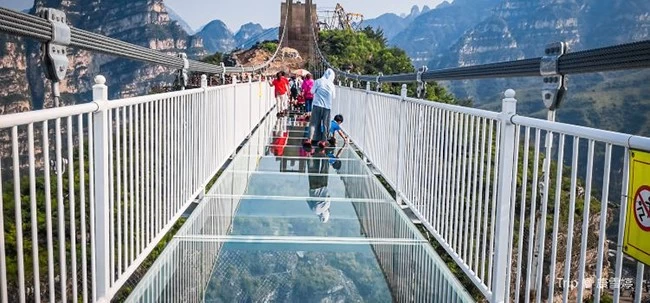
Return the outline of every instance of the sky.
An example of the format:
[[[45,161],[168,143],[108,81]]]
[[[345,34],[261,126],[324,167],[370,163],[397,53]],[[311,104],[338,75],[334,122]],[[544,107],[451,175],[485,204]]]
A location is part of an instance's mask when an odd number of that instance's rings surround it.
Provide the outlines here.
[[[217,0],[164,0],[165,4],[170,7],[177,13],[195,30],[215,19],[219,19],[225,22],[232,31],[237,31],[241,25],[250,22],[259,23],[266,28],[278,26],[280,22],[280,0],[239,0],[235,1]],[[432,8],[439,4],[443,0],[313,0],[319,9],[328,8],[334,8],[338,2],[344,7],[346,11],[364,14],[367,20],[388,12],[398,14],[409,13],[412,6],[417,5],[421,7],[427,5]],[[33,6],[33,0],[0,0],[0,6],[20,10]],[[88,0],[76,0],[80,1],[90,1]]]

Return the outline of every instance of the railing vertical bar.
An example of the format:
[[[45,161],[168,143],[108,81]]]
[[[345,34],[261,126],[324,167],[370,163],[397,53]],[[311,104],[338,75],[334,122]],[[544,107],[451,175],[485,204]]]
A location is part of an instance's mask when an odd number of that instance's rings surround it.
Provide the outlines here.
[[[594,156],[594,148],[595,142],[589,139],[588,143],[587,166],[587,173],[585,182],[584,205],[583,219],[581,233],[582,233],[580,257],[578,265],[579,272],[578,277],[578,288],[577,301],[582,303],[584,289],[585,265],[586,261],[587,239],[589,228],[589,222],[591,202],[592,179]]]
[[[452,180],[450,185],[451,191],[451,201],[452,221],[450,227],[449,242],[451,247],[456,254],[460,255],[457,244],[458,236],[458,221],[460,220],[459,211],[458,192],[459,184],[460,166],[459,155],[461,150],[460,145],[462,144],[460,136],[462,132],[462,125],[463,115],[459,113],[455,113],[455,122],[453,144]]]
[[[128,194],[129,202],[129,262],[133,262],[139,253],[136,249],[135,218],[135,178],[134,161],[135,163],[134,154],[134,140],[133,127],[134,129],[133,120],[133,112],[135,109],[135,105],[132,105],[126,108],[129,110],[128,130],[129,156],[129,196]]]
[[[20,167],[20,159],[18,137],[18,126],[12,126],[12,151],[13,165],[14,205],[15,222],[16,230],[16,249],[18,281],[18,294],[20,302],[25,302],[26,297],[25,288],[25,270],[23,250],[22,209],[21,208],[22,200],[21,196]]]
[[[514,231],[516,219],[517,190],[518,178],[517,174],[519,167],[519,153],[520,149],[519,147],[521,135],[521,127],[516,124],[515,129],[514,148],[513,161],[512,163],[513,167],[512,171],[513,173],[511,185],[511,189],[510,220],[510,224],[508,228],[508,256],[507,260],[510,265],[506,273],[506,294],[510,295],[512,280],[512,265],[518,266],[519,265],[512,262],[514,246]],[[518,281],[514,283],[520,282]]]
[[[55,124],[56,132],[55,136],[56,140],[56,164],[57,186],[57,206],[58,211],[57,215],[58,223],[59,247],[59,253],[60,275],[59,279],[61,291],[62,301],[67,302],[67,295],[66,291],[67,287],[66,264],[65,225],[65,212],[63,194],[63,173],[62,158],[61,119],[57,117]],[[19,264],[22,263],[22,248],[19,253]],[[20,208],[18,204],[16,208]],[[23,292],[21,286],[21,293]]]
[[[445,163],[444,185],[445,207],[445,212],[446,214],[443,226],[442,227],[442,234],[445,240],[447,245],[450,245],[449,236],[449,229],[451,222],[452,218],[451,207],[451,190],[450,186],[451,182],[451,173],[452,165],[449,164],[452,162],[452,158],[453,136],[454,130],[453,126],[454,122],[453,113],[449,112],[447,114],[447,125],[448,129],[446,141],[447,153],[446,152]]]
[[[644,272],[645,266],[642,262],[637,262],[636,272],[637,270],[634,286],[634,303],[642,303],[643,298],[644,282]]]
[[[123,189],[122,194],[123,211],[122,224],[123,231],[122,232],[124,244],[123,242],[123,256],[124,272],[130,266],[129,253],[129,222],[128,220],[129,216],[128,212],[129,202],[129,193],[128,184],[129,180],[128,173],[128,143],[127,138],[128,134],[127,123],[127,107],[121,107],[121,123],[118,127],[122,127],[121,135],[122,145],[121,144],[122,161],[121,165]]]
[[[129,215],[130,213],[129,222],[129,232],[130,236],[129,243],[129,261],[133,263],[139,252],[136,248],[136,236],[137,238],[136,229],[135,205],[136,201],[135,176],[136,171],[134,169],[135,160],[134,155],[135,138],[134,135],[134,112],[136,105],[128,106],[128,132],[129,154],[129,196]]]
[[[465,210],[463,236],[463,254],[462,258],[466,264],[468,264],[471,247],[471,239],[469,238],[470,230],[470,223],[473,209],[472,208],[471,194],[472,190],[472,175],[473,171],[472,169],[474,148],[474,134],[475,116],[470,116],[467,128],[469,138],[467,142],[468,146],[466,147],[467,155],[464,159],[466,161],[464,165],[466,173],[462,183],[464,185],[462,197],[464,202]]]
[[[87,262],[87,223],[86,219],[87,215],[86,202],[85,162],[85,157],[84,124],[83,114],[78,116],[78,124],[79,148],[78,152],[79,166],[79,178],[80,182],[79,186],[80,190],[80,228],[81,236],[80,234],[81,244],[81,271],[82,275],[81,279],[82,281],[81,285],[82,289],[82,302],[89,302],[88,297],[88,284],[87,277],[88,279]],[[88,133],[92,132],[89,128]]]
[[[442,144],[444,143],[444,132],[445,128],[444,119],[444,112],[439,109],[435,109],[436,116],[435,119],[435,128],[434,132],[435,140],[435,154],[434,162],[435,168],[434,170],[435,174],[434,197],[434,221],[432,225],[438,232],[440,229],[441,222],[444,217],[442,214],[442,203],[443,199],[442,190],[442,168],[441,161],[444,156],[444,148]]]
[[[541,302],[543,290],[542,291],[544,266],[546,235],[546,228],[549,194],[551,169],[551,165],[553,150],[553,142],[554,134],[551,132],[547,132],[546,137],[545,152],[543,166],[543,183],[541,207],[541,213],[539,222],[540,226],[539,231],[540,236],[539,237],[538,249],[539,255],[538,257],[536,279],[536,302]],[[555,112],[549,111],[549,117],[553,116]]]
[[[107,122],[108,130],[108,146],[106,147],[108,150],[108,176],[107,176],[109,187],[108,193],[109,197],[109,208],[108,210],[109,214],[108,218],[109,232],[109,253],[108,251],[110,266],[110,271],[109,269],[110,278],[109,282],[111,286],[115,280],[116,262],[115,223],[115,206],[116,201],[114,196],[115,192],[115,160],[114,129],[113,110],[109,108]]]
[[[95,129],[94,124],[93,114],[88,114],[88,137],[89,179],[89,209],[90,243],[90,265],[91,271],[90,278],[90,286],[91,292],[89,301],[96,302],[97,300],[97,295],[96,252],[96,243],[95,222],[95,176],[96,172],[94,168],[95,163],[94,152],[94,133]]]
[[[479,256],[482,248],[481,243],[481,229],[482,223],[483,209],[486,204],[483,199],[483,192],[485,181],[485,162],[486,156],[485,152],[486,144],[487,126],[488,120],[484,118],[482,119],[481,138],[481,150],[480,171],[479,192],[478,190],[479,195],[478,202],[480,204],[478,208],[478,213],[476,229],[476,257],[477,261],[473,270],[479,278],[481,277],[479,271],[481,264],[482,260]]]
[[[486,286],[487,285],[489,289],[493,289],[492,285],[494,257],[494,253],[496,225],[497,208],[499,207],[498,203],[503,203],[506,209],[505,205],[509,205],[509,199],[505,199],[507,202],[499,202],[497,199],[498,188],[499,184],[498,183],[501,151],[500,146],[502,142],[499,138],[501,138],[502,124],[498,122],[496,129],[496,139],[494,157],[494,166],[492,188],[492,202],[489,235],[490,233],[489,240],[487,276],[488,275]],[[513,139],[514,132],[502,141],[504,141]],[[506,195],[510,192],[503,190],[499,195]],[[504,178],[509,179],[508,174],[511,172],[504,172]],[[508,147],[508,153],[512,150]],[[505,215],[505,213],[500,213],[499,215]],[[511,163],[505,162],[506,165]],[[502,251],[501,254],[506,253]]]
[[[123,171],[122,162],[122,143],[121,129],[122,121],[120,112],[123,112],[121,108],[115,108],[115,151],[116,155],[115,170],[115,174],[117,187],[115,192],[116,200],[115,207],[117,212],[115,220],[116,224],[117,240],[117,278],[120,278],[124,270],[123,263],[123,237],[124,239],[122,228],[123,223],[122,210],[122,175]]]
[[[462,132],[462,143],[460,153],[461,158],[459,161],[459,177],[457,183],[458,200],[460,220],[456,223],[458,236],[457,243],[457,250],[460,258],[465,260],[465,247],[463,242],[464,234],[463,224],[467,219],[464,193],[465,191],[465,179],[467,164],[467,141],[469,116],[465,114],[463,115]]]
[[[605,252],[605,248],[607,217],[607,212],[609,200],[609,195],[610,173],[611,168],[612,146],[611,144],[606,144],[605,149],[605,154],[604,163],[602,195],[601,197],[599,231],[596,271],[593,297],[594,295],[594,302],[599,303],[601,295],[602,289],[600,281],[602,280],[603,274],[603,265]]]
[[[515,302],[520,302],[520,294],[522,270],[523,240],[524,231],[527,195],[528,171],[529,154],[530,144],[530,127],[524,127],[524,143],[522,167],[523,167],[521,188],[520,201],[519,230],[518,234],[517,259],[516,263],[517,269],[515,292]]]
[[[76,210],[75,206],[76,202],[75,191],[74,158],[73,131],[73,116],[67,116],[67,151],[68,157],[68,189],[70,214],[69,218],[70,222],[70,247],[72,287],[72,302],[78,302],[77,282],[78,280],[77,264],[76,229]],[[83,134],[79,134],[80,137]]]
[[[488,222],[490,221],[490,190],[491,186],[492,164],[493,159],[492,156],[492,145],[494,141],[494,121],[489,119],[488,141],[487,162],[487,166],[485,179],[486,179],[484,208],[483,215],[483,229],[482,240],[481,267],[479,276],[484,283],[487,281],[486,278],[486,252],[488,248],[488,242],[487,242],[489,230]],[[487,269],[489,272],[489,267]]]
[[[558,149],[556,182],[555,201],[553,223],[553,230],[551,254],[551,264],[557,264],[557,253],[559,226],[560,213],[562,198],[563,169],[564,157],[565,141],[566,137],[564,134],[560,134]],[[556,278],[556,267],[551,265],[549,276],[553,283],[549,283],[549,294],[548,298],[554,298],[554,290]]]
[[[525,296],[525,301],[526,303],[530,302],[530,296],[534,257],[536,213],[538,174],[540,151],[540,141],[541,133],[540,129],[536,129],[535,134],[533,173],[533,177],[532,181],[530,215],[528,245],[528,256],[526,269]]]
[[[34,131],[34,127],[33,123],[28,123],[28,143],[29,165],[30,199],[31,230],[32,243],[32,257],[34,281],[34,302],[41,302],[40,293],[39,256],[38,242],[38,229],[37,212],[36,189],[35,156]],[[5,237],[1,233],[0,237]],[[2,182],[0,178],[0,183]]]
[[[480,207],[480,201],[478,206],[477,203],[477,194],[478,186],[477,184],[479,176],[480,147],[480,126],[483,118],[477,117],[473,125],[474,130],[473,131],[475,140],[473,153],[475,157],[473,160],[472,189],[471,196],[471,214],[469,236],[469,255],[466,263],[469,269],[473,269],[474,259],[474,251],[477,246],[477,241],[475,240],[476,220],[476,213]]]
[[[614,302],[620,302],[620,283],[622,275],[623,259],[623,239],[625,228],[625,224],[619,224],[617,242],[615,270],[613,296],[614,294]],[[630,150],[625,147],[624,154],[624,164],[622,173],[623,177],[621,187],[621,199],[619,217],[619,222],[625,222],[628,208],[628,200],[629,198],[627,194],[629,185],[630,159]]]
[[[0,216],[0,297],[3,303],[8,303],[7,273],[6,254],[5,245],[4,216]],[[4,192],[3,190],[2,169],[2,165],[0,165],[0,192]],[[4,200],[3,195],[0,195],[0,208],[4,210]],[[53,276],[49,284],[51,289],[54,286]],[[53,262],[48,261],[48,266],[53,266]],[[54,293],[53,291],[50,291],[50,296],[52,297]],[[44,148],[44,154],[47,154],[47,150]],[[46,189],[50,188],[46,184]],[[52,233],[48,233],[49,236]]]
[[[568,214],[569,216],[568,220],[566,245],[566,257],[565,262],[564,277],[563,281],[564,285],[563,290],[563,302],[568,302],[568,299],[570,287],[571,265],[574,227],[575,207],[577,190],[579,151],[580,137],[573,137],[572,169],[571,174],[571,188],[569,210]]]

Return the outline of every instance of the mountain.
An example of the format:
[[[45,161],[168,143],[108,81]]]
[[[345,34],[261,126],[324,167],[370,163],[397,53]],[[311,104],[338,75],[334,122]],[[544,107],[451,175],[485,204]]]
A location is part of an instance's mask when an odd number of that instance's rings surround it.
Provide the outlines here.
[[[384,36],[389,40],[393,38],[408,26],[413,21],[419,16],[432,10],[426,5],[421,9],[417,6],[413,6],[409,15],[398,16],[397,14],[392,13],[388,13],[381,15],[377,18],[365,20],[362,25],[364,27],[369,26],[375,29],[380,29],[384,32]]]
[[[430,68],[441,68],[481,64],[542,56],[544,47],[548,42],[563,41],[569,43],[570,52],[641,40],[650,38],[650,2],[643,0],[624,1],[620,0],[605,1],[595,0],[545,0],[532,2],[525,0],[505,0],[484,20],[476,24],[462,35],[440,58],[429,63]],[[633,132],[650,136],[650,119],[634,113],[639,111],[646,113],[650,110],[650,90],[640,83],[650,83],[650,71],[640,70],[569,76],[569,91],[562,106],[558,112],[561,121],[619,131]],[[472,98],[477,105],[494,109],[499,106],[499,96],[506,87],[518,90],[521,113],[543,115],[544,110],[540,94],[541,80],[536,77],[525,79],[500,79],[450,82],[449,86],[456,95],[463,98]]]
[[[167,7],[167,11],[169,15],[169,17],[172,21],[176,21],[186,33],[192,35],[196,33],[188,23],[179,15],[173,10],[169,7]]]
[[[253,45],[258,42],[269,40],[277,40],[279,28],[274,28],[264,29],[260,24],[252,23],[248,23],[241,26],[241,27],[234,36],[236,48],[245,49]]]
[[[419,15],[401,31],[391,39],[389,39],[389,44],[398,46],[406,51],[411,58],[416,67],[425,65],[440,54],[448,51],[448,47],[454,43],[464,32],[474,26],[486,17],[490,15],[490,10],[503,0],[456,0],[452,3],[444,2],[435,8]]]
[[[101,34],[131,43],[161,51],[174,56],[183,51],[192,57],[199,57],[205,54],[201,39],[187,34],[177,22],[172,22],[162,0],[141,0],[93,1],[71,0],[67,1],[53,0],[36,0],[29,12],[33,14],[38,7],[52,7],[66,12],[69,24],[74,27]],[[69,64],[67,77],[61,82],[62,102],[65,105],[90,101],[94,75],[102,74],[106,77],[111,98],[148,94],[151,87],[171,84],[174,78],[174,71],[162,66],[109,56],[93,52],[70,48],[68,54]],[[50,81],[46,80],[40,58],[40,43],[3,34],[0,39],[4,46],[0,56],[3,62],[0,68],[0,78],[5,83],[14,83],[0,93],[0,111],[5,113],[51,107]]]
[[[228,28],[225,23],[220,20],[213,20],[204,26],[197,34],[197,36],[202,37],[204,46],[210,53],[220,52],[224,53],[229,51],[235,48],[236,44],[234,35]]]

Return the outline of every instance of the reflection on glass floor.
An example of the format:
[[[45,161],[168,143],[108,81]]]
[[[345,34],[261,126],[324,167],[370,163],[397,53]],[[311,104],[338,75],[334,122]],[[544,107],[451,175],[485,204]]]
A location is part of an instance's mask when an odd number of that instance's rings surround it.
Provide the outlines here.
[[[467,302],[473,300],[370,171],[352,148],[344,146],[306,150],[300,146],[305,137],[305,123],[270,116],[243,147],[137,287],[129,298],[130,302]]]

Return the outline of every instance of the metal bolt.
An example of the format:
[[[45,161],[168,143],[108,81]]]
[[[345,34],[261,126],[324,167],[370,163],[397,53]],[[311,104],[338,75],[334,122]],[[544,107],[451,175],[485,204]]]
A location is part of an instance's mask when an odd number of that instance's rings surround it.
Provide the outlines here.
[[[550,93],[546,93],[548,94],[545,94],[545,99],[551,99],[552,95]]]

